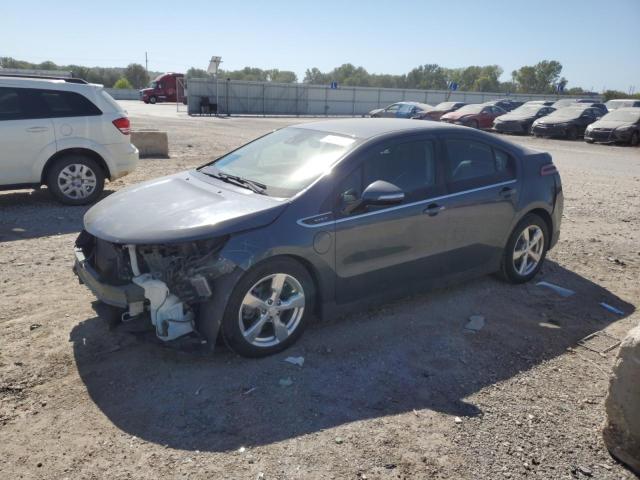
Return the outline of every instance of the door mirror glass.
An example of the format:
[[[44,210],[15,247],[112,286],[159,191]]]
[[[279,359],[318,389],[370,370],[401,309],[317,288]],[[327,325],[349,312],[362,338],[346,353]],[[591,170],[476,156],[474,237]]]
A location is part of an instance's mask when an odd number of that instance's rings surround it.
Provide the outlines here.
[[[363,205],[381,206],[382,205],[392,205],[401,203],[404,201],[405,195],[401,189],[395,185],[382,180],[377,180],[369,185],[364,191],[362,195],[362,201]]]

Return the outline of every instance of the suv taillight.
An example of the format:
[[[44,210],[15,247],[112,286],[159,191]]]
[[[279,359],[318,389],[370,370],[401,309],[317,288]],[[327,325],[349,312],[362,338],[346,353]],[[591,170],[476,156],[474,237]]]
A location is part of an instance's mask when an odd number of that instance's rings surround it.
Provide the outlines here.
[[[541,176],[545,176],[552,175],[557,173],[557,169],[555,165],[552,163],[548,163],[550,164],[546,164],[541,167],[540,174]]]
[[[117,119],[112,122],[117,129],[123,134],[125,135],[129,135],[130,133],[130,122],[128,118],[127,117],[123,117]]]

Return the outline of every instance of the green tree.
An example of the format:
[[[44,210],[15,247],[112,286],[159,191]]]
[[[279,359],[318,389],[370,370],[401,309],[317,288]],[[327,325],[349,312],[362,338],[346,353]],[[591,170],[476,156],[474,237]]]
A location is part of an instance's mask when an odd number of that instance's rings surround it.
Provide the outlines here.
[[[518,86],[518,91],[525,93],[553,93],[556,89],[557,85],[561,80],[566,83],[566,79],[560,79],[560,75],[562,70],[562,66],[560,62],[553,60],[544,60],[533,66],[524,66],[512,73],[514,81]]]
[[[118,79],[113,86],[113,88],[118,89],[132,89],[133,87],[129,81],[125,77],[121,77],[123,78]]]
[[[195,68],[196,67],[192,67],[187,70],[185,76],[187,79],[194,78],[208,78],[211,76],[206,70]]]
[[[133,63],[127,66],[124,72],[124,76],[130,83],[135,88],[142,88],[148,85],[149,81],[149,76],[147,72],[143,66],[139,64]]]

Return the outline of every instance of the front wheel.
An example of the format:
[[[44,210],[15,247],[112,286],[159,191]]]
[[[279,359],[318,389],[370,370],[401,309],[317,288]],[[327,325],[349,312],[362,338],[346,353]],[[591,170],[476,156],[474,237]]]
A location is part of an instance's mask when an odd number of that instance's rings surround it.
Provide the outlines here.
[[[568,129],[567,134],[567,138],[570,140],[576,140],[578,137],[578,131],[576,127],[574,126],[572,126]]]
[[[636,145],[637,147],[640,143],[640,135],[637,130],[636,132],[633,133],[630,140],[630,145],[635,147]]]
[[[154,96],[151,96],[149,99],[149,103],[154,104],[156,104],[157,100],[158,99]]]
[[[312,313],[315,295],[314,284],[307,270],[295,260],[287,258],[281,258],[264,262],[246,273],[235,287],[227,304],[222,322],[222,336],[229,347],[238,354],[248,357],[261,357],[284,350],[296,341],[302,334]]]
[[[49,171],[47,177],[47,186],[54,197],[62,203],[69,205],[82,205],[93,203],[101,194],[104,187],[105,173],[94,159],[81,155],[68,155],[56,161]]]
[[[504,250],[500,272],[504,279],[512,283],[523,283],[532,279],[539,271],[545,259],[549,243],[549,229],[546,223],[540,216],[531,213],[525,216],[514,229]]]

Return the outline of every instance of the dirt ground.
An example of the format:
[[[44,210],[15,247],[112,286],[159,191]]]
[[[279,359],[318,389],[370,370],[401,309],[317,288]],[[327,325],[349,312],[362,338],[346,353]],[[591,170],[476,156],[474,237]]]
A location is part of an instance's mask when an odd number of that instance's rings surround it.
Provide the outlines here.
[[[640,281],[640,149],[515,137],[513,141],[550,151],[563,177],[566,200],[561,239],[539,277],[577,292],[567,299],[532,283],[515,287],[490,277],[408,298],[376,309],[313,325],[290,351],[262,360],[241,359],[223,348],[208,356],[195,347],[162,345],[149,334],[108,328],[92,309],[93,296],[72,275],[72,247],[87,208],[59,206],[43,191],[0,192],[0,478],[109,479],[427,479],[566,478],[629,479],[635,477],[609,457],[600,435],[608,374],[617,350],[599,354],[592,351],[613,345],[639,322]],[[106,186],[112,191],[142,180],[187,169],[274,128],[301,121],[294,118],[190,118],[170,106],[125,102],[134,126],[166,129],[170,140],[171,159],[143,159],[135,173]],[[472,314],[484,315],[487,324],[476,334],[463,328]],[[623,315],[610,314],[598,305],[602,300],[624,311]],[[289,355],[305,357],[302,368],[283,361]],[[578,342],[592,333],[597,333],[584,347]]]

